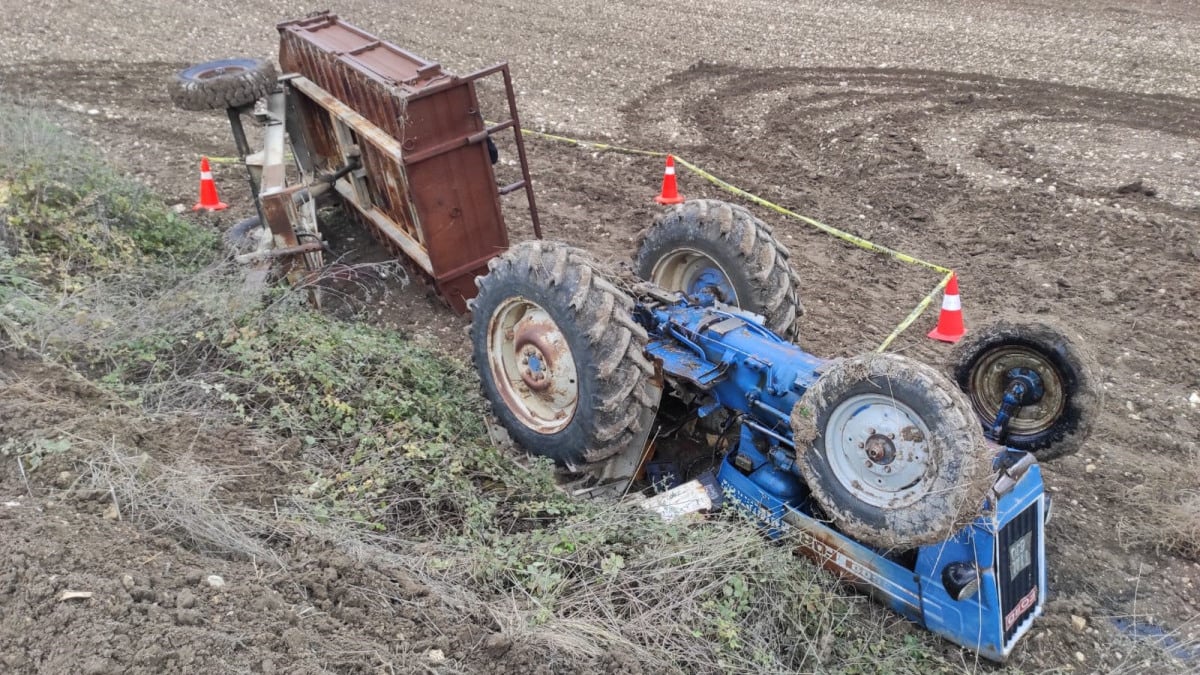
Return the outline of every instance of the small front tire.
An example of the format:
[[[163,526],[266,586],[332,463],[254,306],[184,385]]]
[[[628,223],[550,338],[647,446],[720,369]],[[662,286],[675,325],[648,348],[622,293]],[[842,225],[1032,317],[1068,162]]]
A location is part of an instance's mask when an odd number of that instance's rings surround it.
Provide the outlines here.
[[[983,427],[990,428],[996,420],[1008,383],[1007,374],[1016,369],[1027,369],[1036,372],[1044,391],[1035,403],[1018,408],[1009,423],[1002,443],[1015,449],[1031,452],[1041,461],[1076,453],[1092,431],[1102,398],[1095,379],[1096,368],[1090,355],[1062,328],[1051,322],[1041,320],[1028,323],[1000,321],[973,332],[957,345],[952,357],[952,372],[957,384],[967,395]]]

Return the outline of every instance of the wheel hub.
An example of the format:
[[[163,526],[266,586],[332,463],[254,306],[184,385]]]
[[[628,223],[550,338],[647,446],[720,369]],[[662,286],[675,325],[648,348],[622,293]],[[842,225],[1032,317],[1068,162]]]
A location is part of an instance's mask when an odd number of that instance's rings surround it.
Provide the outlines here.
[[[508,408],[524,425],[541,433],[554,433],[566,427],[573,419],[578,406],[579,394],[577,374],[573,356],[565,336],[545,309],[528,299],[513,296],[495,310],[489,323],[488,358],[498,392]]]
[[[1039,433],[1052,426],[1066,407],[1066,386],[1056,367],[1046,356],[1031,348],[1013,345],[995,348],[981,355],[977,366],[972,369],[967,388],[969,398],[988,428],[994,425],[1003,407],[1005,395],[1014,382],[1022,383],[1024,390],[1018,407],[1005,422],[1009,434],[1027,435]]]
[[[698,297],[702,294],[707,294],[724,303],[740,306],[737,293],[724,269],[714,260],[702,252],[688,248],[680,248],[673,251],[656,263],[651,273],[651,281],[669,290],[681,291],[691,297]]]
[[[895,458],[896,450],[895,445],[889,438],[877,433],[870,436],[865,443],[865,451],[868,458],[873,462],[877,464],[890,464]]]
[[[554,366],[551,356],[552,350],[546,339],[547,328],[544,324],[524,323],[519,333],[515,334],[515,349],[520,355],[520,376],[525,385],[536,391],[544,391],[552,385],[550,374]]]
[[[826,426],[826,453],[829,464],[835,477],[847,491],[863,502],[881,508],[903,508],[921,499],[929,489],[926,479],[932,461],[928,426],[912,409],[888,396],[877,394],[861,394],[847,399],[834,409]]]

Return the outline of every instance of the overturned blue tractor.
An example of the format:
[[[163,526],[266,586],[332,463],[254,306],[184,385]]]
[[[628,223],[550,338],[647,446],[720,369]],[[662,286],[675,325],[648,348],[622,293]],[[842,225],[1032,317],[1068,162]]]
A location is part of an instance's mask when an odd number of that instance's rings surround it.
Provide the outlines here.
[[[952,378],[902,356],[885,353],[832,361],[816,357],[795,345],[801,309],[787,252],[748,210],[722,202],[698,199],[670,209],[644,234],[635,264],[639,278],[607,273],[578,249],[551,242],[525,242],[492,261],[473,304],[473,349],[484,392],[500,424],[522,448],[602,479],[634,481],[649,459],[648,443],[702,427],[704,438],[718,438],[716,466],[691,478],[710,484],[714,504],[724,499],[755,513],[765,531],[929,630],[994,660],[1003,661],[1042,610],[1047,593],[1044,527],[1050,509],[1037,460],[1075,451],[1088,433],[1097,398],[1088,360],[1074,342],[1054,326],[1002,323],[973,333],[955,351]]]

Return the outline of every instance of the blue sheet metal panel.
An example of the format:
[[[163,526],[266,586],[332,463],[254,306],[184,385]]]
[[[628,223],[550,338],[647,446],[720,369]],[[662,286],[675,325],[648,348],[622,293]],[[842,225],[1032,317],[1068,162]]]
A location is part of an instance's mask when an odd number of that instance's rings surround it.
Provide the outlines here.
[[[950,641],[973,650],[994,661],[1005,661],[1016,643],[1043,611],[1046,578],[1042,524],[1044,508],[1042,479],[1036,464],[1021,477],[1014,489],[1001,497],[995,509],[941,543],[918,548],[914,569],[908,569],[883,553],[850,539],[814,517],[803,486],[788,500],[777,497],[774,475],[769,481],[757,480],[763,463],[770,464],[743,433],[743,442],[737,454],[756,455],[748,475],[733,464],[733,452],[723,462],[717,476],[726,493],[759,519],[771,537],[792,536],[798,551],[854,587],[869,593],[893,610]],[[1030,565],[1036,565],[1037,589],[1035,601],[1016,616],[1016,624],[1005,630],[1006,614],[997,577],[997,559],[1008,552],[997,549],[997,535],[1023,515],[1034,514],[1035,532],[1041,545],[1031,551]],[[980,589],[971,597],[956,601],[948,594],[941,580],[945,566],[957,562],[974,563],[980,571]]]

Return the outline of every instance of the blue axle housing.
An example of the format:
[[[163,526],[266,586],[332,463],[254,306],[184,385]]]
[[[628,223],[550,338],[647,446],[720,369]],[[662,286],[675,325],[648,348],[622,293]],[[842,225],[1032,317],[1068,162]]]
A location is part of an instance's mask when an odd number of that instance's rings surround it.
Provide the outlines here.
[[[814,356],[766,329],[760,316],[719,304],[703,293],[691,298],[663,296],[637,305],[634,317],[651,335],[646,352],[660,360],[667,379],[697,395],[698,414],[703,417],[723,408],[741,415],[740,440],[722,461],[716,478],[729,497],[757,516],[771,537],[787,535],[800,552],[848,583],[869,592],[897,612],[928,629],[991,660],[1003,661],[1043,609],[1046,593],[1044,522],[1048,507],[1040,470],[1031,454],[996,446],[997,479],[976,521],[939,543],[901,551],[881,551],[849,538],[821,519],[799,469],[789,420],[792,409],[829,362]]]

